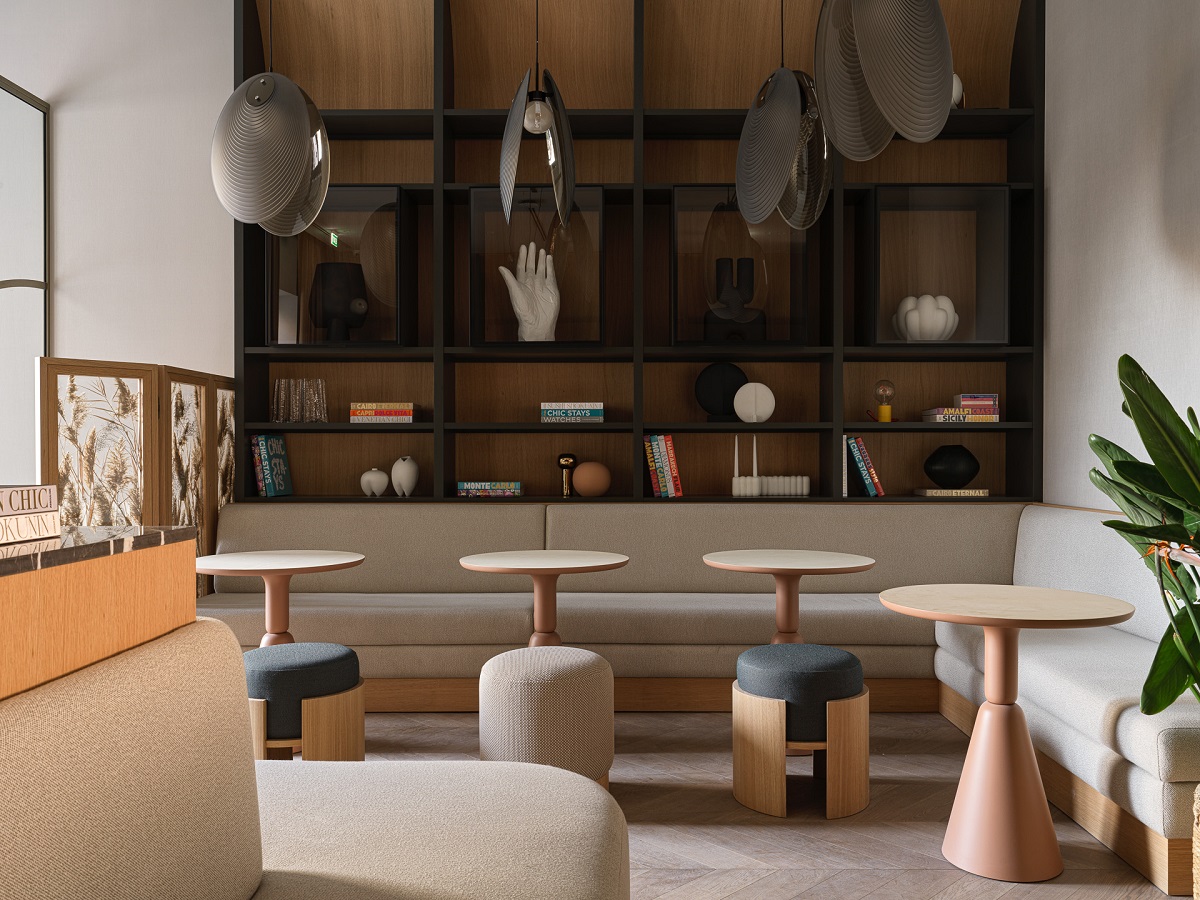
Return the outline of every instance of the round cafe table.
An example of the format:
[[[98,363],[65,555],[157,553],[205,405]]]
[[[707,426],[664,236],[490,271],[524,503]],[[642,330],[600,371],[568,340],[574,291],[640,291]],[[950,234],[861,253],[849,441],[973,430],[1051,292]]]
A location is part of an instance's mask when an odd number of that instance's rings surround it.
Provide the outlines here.
[[[984,685],[986,700],[979,708],[942,848],[943,856],[958,868],[984,877],[1009,882],[1036,882],[1053,878],[1063,871],[1063,862],[1023,712],[1016,702],[1018,690],[1018,641],[1021,628],[1054,629],[1096,627],[1120,623],[1132,617],[1135,608],[1126,602],[1102,595],[1025,586],[977,584],[942,584],[894,588],[880,594],[881,603],[894,611],[919,618],[984,627]]]
[[[628,556],[608,552],[573,550],[493,551],[460,558],[460,565],[467,570],[491,573],[522,574],[531,576],[533,581],[533,615],[534,631],[528,642],[528,646],[548,646],[561,645],[562,641],[556,630],[556,589],[558,577],[565,574],[595,572],[620,568],[628,563]]]
[[[365,558],[363,554],[339,551],[311,550],[272,550],[236,552],[199,557],[196,561],[197,574],[223,576],[260,576],[265,584],[265,632],[259,646],[293,643],[295,638],[288,632],[290,615],[290,579],[295,575],[318,573],[354,567],[362,563]]]
[[[742,572],[769,574],[774,576],[776,585],[776,632],[772,638],[771,643],[803,643],[804,639],[799,632],[799,582],[803,575],[854,573],[871,569],[875,564],[875,560],[864,556],[837,552],[777,549],[773,550],[754,549],[726,551],[705,554],[703,562],[713,568]]]

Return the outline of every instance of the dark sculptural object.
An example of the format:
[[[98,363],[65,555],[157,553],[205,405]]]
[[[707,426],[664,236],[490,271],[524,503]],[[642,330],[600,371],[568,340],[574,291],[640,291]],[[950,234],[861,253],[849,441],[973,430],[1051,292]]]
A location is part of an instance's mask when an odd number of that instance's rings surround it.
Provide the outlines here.
[[[704,316],[704,338],[706,343],[764,341],[765,337],[765,315],[762,311],[748,308],[754,297],[756,261],[750,257],[738,257],[736,284],[734,278],[734,260],[724,256],[715,261],[715,302]]]
[[[572,473],[578,462],[578,458],[576,454],[570,453],[559,453],[557,459],[557,465],[562,471],[562,497],[568,497],[572,496]]]
[[[344,342],[350,339],[349,330],[364,325],[368,311],[367,291],[363,269],[360,264],[344,262],[323,262],[316,265],[309,300],[309,311],[314,325],[327,329],[327,340],[331,342]]]
[[[698,375],[695,384],[695,395],[698,403],[708,414],[708,422],[735,422],[739,420],[734,410],[733,401],[737,391],[750,380],[739,367],[731,363],[715,363],[705,367]]]
[[[963,489],[979,474],[980,464],[976,457],[963,445],[943,445],[934,450],[926,460],[923,467],[926,474],[934,484],[943,489]]]

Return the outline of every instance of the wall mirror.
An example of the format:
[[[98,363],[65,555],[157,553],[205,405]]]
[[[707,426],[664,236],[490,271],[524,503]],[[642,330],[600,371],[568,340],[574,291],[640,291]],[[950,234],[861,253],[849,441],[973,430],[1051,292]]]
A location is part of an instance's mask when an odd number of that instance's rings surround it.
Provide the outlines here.
[[[49,239],[49,108],[46,103],[0,76],[0,426],[7,438],[0,442],[0,484],[35,483],[37,475],[38,406],[36,384],[36,359],[47,354],[50,268]]]

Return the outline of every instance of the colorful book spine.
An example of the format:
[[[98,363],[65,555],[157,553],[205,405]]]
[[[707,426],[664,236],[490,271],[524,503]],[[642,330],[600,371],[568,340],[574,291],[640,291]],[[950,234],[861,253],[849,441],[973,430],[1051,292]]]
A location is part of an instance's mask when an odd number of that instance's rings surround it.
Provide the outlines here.
[[[674,491],[674,496],[678,497],[682,497],[683,493],[677,460],[674,447],[672,435],[666,435],[663,437],[671,481]]]
[[[664,496],[661,485],[658,478],[657,468],[655,462],[653,447],[651,436],[646,436],[643,441],[649,474],[654,497],[657,498]]]
[[[0,516],[56,511],[59,507],[57,485],[6,485],[0,487]]]
[[[547,401],[540,404],[541,409],[591,409],[602,410],[604,406],[603,402],[596,401],[580,402],[558,401]]]
[[[415,408],[413,403],[409,401],[391,401],[389,402],[350,402],[350,409],[351,413],[358,412],[366,412],[380,410],[388,411],[405,410],[410,412]]]
[[[992,406],[956,406],[952,407],[940,407],[927,409],[922,411],[922,416],[935,415],[962,414],[989,415],[999,415],[1000,411],[998,407]]]
[[[603,411],[583,410],[542,410],[540,417],[542,423],[561,423],[565,422],[576,423],[587,423],[592,424],[605,422]]]
[[[412,415],[373,415],[359,416],[352,414],[350,418],[350,424],[363,425],[409,424],[414,422]]]
[[[856,439],[856,444],[861,453],[863,460],[873,484],[876,490],[877,496],[881,497],[885,494],[870,456],[861,437]]]
[[[939,423],[993,423],[1001,421],[999,415],[989,414],[956,413],[953,414],[923,415],[922,420],[926,422]]]
[[[263,473],[261,452],[258,442],[257,435],[251,435],[251,445],[252,457],[256,481],[258,496],[265,497],[266,495]]]
[[[500,490],[478,489],[457,489],[457,497],[477,498],[521,497],[524,493],[520,490]]]
[[[917,496],[941,498],[958,498],[987,497],[990,493],[989,489],[968,488],[958,489],[938,489],[940,488],[929,489],[921,488],[914,492]]]
[[[843,435],[841,450],[842,456],[842,497],[846,499],[849,495],[848,449],[846,440],[847,436]]]
[[[57,510],[32,513],[21,513],[0,517],[0,545],[13,544],[27,541],[42,540],[60,535],[61,531],[60,514]]]
[[[999,406],[999,395],[994,393],[968,393],[955,395],[953,401],[956,406],[977,406],[981,405],[992,406]]]
[[[259,434],[257,437],[261,458],[264,486],[267,497],[289,496],[293,493],[285,439],[280,435]]]
[[[664,487],[664,496],[669,498],[675,496],[674,486],[670,478],[669,464],[667,459],[665,445],[662,435],[654,435],[653,440],[655,455],[655,462],[660,482]]]
[[[519,481],[461,481],[457,483],[457,489],[462,490],[497,490],[520,491],[523,484]]]
[[[864,461],[861,457],[859,448],[855,438],[852,436],[848,436],[846,442],[849,452],[850,459],[852,459],[858,471],[865,490],[868,496],[873,497],[877,496],[877,492]]]

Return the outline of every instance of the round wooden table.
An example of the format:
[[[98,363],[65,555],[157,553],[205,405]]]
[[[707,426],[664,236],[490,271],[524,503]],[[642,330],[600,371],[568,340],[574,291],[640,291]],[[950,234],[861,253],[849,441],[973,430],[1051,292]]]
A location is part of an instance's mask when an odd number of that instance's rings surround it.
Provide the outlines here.
[[[942,848],[944,857],[959,868],[984,877],[1011,882],[1036,882],[1053,878],[1063,871],[1063,862],[1023,712],[1016,702],[1018,690],[1018,641],[1021,628],[1053,629],[1095,627],[1120,623],[1132,617],[1135,608],[1126,602],[1102,595],[1024,586],[975,584],[939,584],[896,588],[880,593],[881,602],[894,611],[921,618],[984,627],[984,684],[986,700],[979,709]]]
[[[533,550],[529,551],[500,551],[467,556],[460,559],[460,565],[465,569],[481,572],[530,575],[533,581],[533,613],[534,631],[528,642],[528,646],[546,646],[561,645],[562,641],[556,630],[556,587],[558,578],[565,574],[594,572],[620,568],[627,564],[628,556],[608,552],[573,550]]]
[[[774,576],[776,585],[776,631],[770,643],[803,643],[804,639],[799,632],[799,582],[803,575],[854,573],[873,568],[876,560],[863,556],[837,552],[780,549],[774,550],[756,549],[727,551],[706,554],[703,558],[704,563],[715,568],[741,572],[769,574]]]
[[[349,568],[361,564],[365,558],[363,554],[339,551],[309,550],[272,550],[236,552],[199,557],[196,561],[197,574],[224,576],[260,576],[265,584],[265,632],[259,646],[290,643],[295,641],[289,632],[290,606],[289,586],[292,575],[309,574]]]

